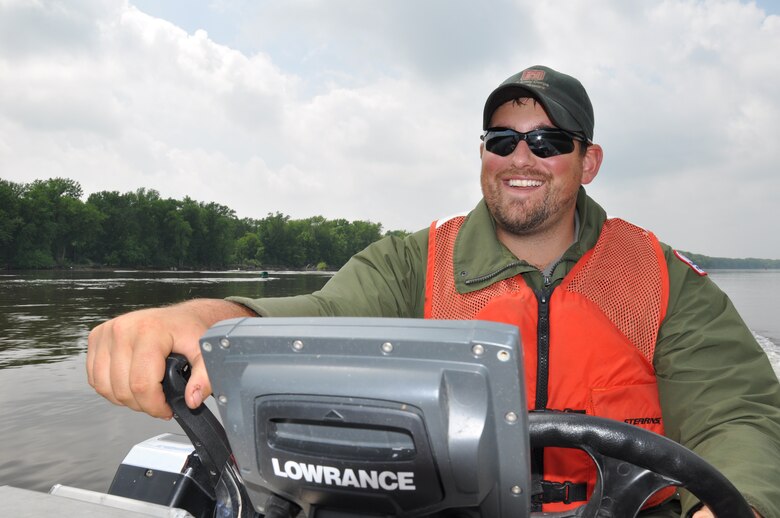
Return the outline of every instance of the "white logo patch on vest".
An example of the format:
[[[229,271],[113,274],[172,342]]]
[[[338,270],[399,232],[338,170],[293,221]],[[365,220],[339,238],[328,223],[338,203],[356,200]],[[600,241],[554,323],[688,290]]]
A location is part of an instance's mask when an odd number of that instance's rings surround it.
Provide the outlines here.
[[[690,259],[678,251],[674,249],[674,253],[677,258],[686,264],[695,272],[700,276],[706,276],[707,272],[705,271]]]
[[[391,491],[412,491],[416,489],[413,472],[401,472],[354,469],[349,468],[341,469],[331,466],[303,463],[289,460],[281,464],[278,458],[271,458],[274,475],[281,478],[288,478],[292,480],[304,480],[309,483],[345,487]]]

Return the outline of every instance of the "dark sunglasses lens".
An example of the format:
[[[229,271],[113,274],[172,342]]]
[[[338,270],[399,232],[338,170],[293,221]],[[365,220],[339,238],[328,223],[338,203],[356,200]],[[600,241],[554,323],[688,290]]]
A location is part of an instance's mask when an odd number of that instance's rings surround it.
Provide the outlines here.
[[[485,135],[484,140],[486,149],[490,152],[502,156],[508,156],[514,151],[520,140],[525,140],[531,152],[542,159],[572,152],[574,148],[573,138],[561,131],[541,129],[532,131],[524,134],[507,128],[494,131],[488,131]]]
[[[520,139],[520,135],[516,134],[508,134],[505,132],[492,133],[488,132],[485,139],[485,147],[490,152],[502,156],[508,156],[514,151]]]
[[[544,158],[571,153],[574,149],[574,143],[572,138],[561,132],[553,132],[541,130],[529,132],[526,139],[530,150],[539,157]]]

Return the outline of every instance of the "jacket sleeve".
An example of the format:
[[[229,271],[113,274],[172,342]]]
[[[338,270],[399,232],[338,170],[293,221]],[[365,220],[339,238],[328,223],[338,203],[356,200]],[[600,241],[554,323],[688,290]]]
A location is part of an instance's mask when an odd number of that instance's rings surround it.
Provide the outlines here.
[[[780,384],[766,356],[726,295],[707,277],[701,277],[666,249],[670,278],[669,310],[659,332],[654,360],[666,433],[669,437],[691,449],[716,467],[743,493],[750,504],[766,518],[780,518],[780,388]],[[682,492],[683,516],[698,502],[692,495]]]
[[[388,237],[374,243],[351,258],[326,284],[322,289],[311,294],[289,297],[253,299],[242,297],[230,297],[226,299],[245,305],[263,317],[290,316],[332,316],[419,317],[423,315],[425,273],[428,234],[426,229],[401,239],[394,237]]]

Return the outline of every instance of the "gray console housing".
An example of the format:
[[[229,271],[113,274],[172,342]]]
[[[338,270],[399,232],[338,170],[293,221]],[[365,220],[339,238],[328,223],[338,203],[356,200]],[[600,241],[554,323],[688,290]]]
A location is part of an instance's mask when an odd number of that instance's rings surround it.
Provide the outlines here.
[[[268,494],[275,493],[296,502],[306,512],[318,508],[334,509],[334,516],[347,516],[352,508],[357,516],[421,516],[451,508],[473,508],[482,516],[528,516],[530,473],[527,410],[524,391],[522,352],[517,327],[493,322],[363,318],[245,318],[219,322],[201,338],[201,348],[225,429],[254,507],[262,513]]]

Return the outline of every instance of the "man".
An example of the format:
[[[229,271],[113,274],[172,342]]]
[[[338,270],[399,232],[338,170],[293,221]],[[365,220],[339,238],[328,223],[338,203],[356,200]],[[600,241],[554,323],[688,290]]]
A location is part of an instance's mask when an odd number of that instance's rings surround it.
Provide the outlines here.
[[[581,188],[596,178],[604,152],[593,140],[593,110],[586,91],[575,78],[537,65],[510,77],[489,96],[484,109],[481,184],[484,198],[468,216],[445,219],[404,239],[384,239],[356,255],[322,290],[311,295],[274,299],[193,300],[174,306],[133,312],[97,326],[90,335],[87,365],[89,383],[110,401],[165,418],[172,416],[160,388],[165,358],[171,352],[185,353],[194,367],[186,392],[186,402],[194,408],[211,392],[197,340],[216,321],[239,316],[367,316],[489,319],[518,324],[524,343],[529,406],[538,409],[586,412],[629,422],[665,434],[707,458],[743,492],[759,517],[780,518],[780,385],[763,353],[725,295],[697,267],[643,230],[620,220],[607,220],[605,213]],[[549,449],[534,454],[535,500],[545,511],[564,509],[567,497],[580,505],[592,488],[593,472],[584,460]],[[686,515],[699,504],[689,495],[683,495],[681,504],[664,493],[655,498],[646,516]],[[696,518],[712,516],[705,507],[692,514]]]

